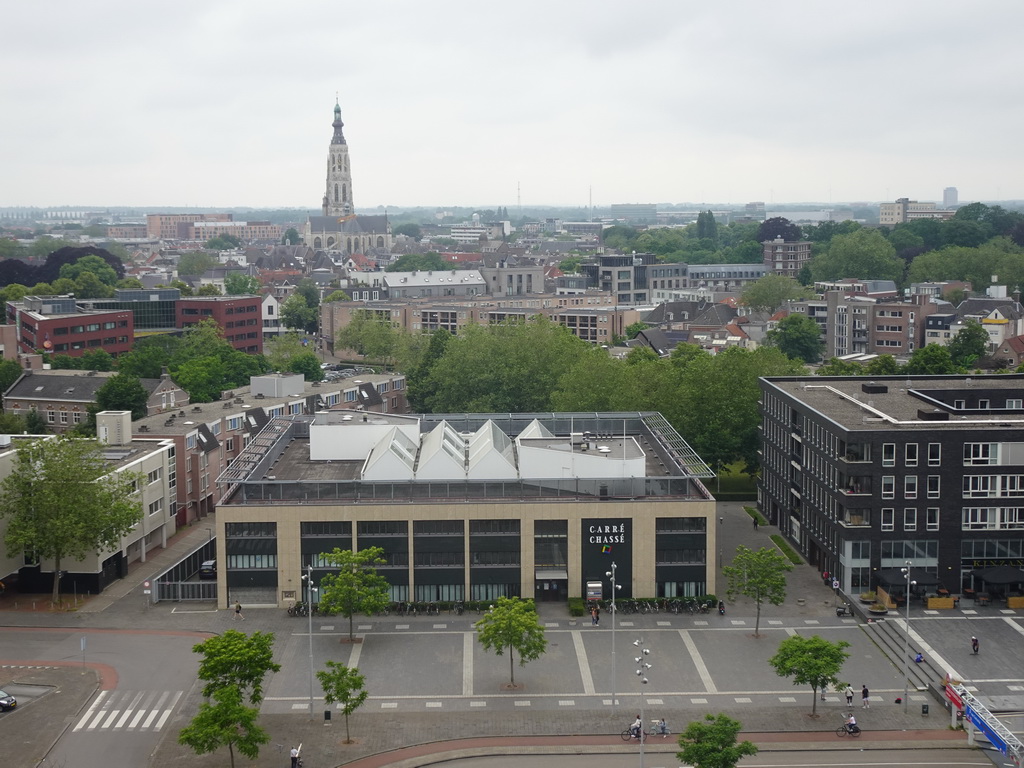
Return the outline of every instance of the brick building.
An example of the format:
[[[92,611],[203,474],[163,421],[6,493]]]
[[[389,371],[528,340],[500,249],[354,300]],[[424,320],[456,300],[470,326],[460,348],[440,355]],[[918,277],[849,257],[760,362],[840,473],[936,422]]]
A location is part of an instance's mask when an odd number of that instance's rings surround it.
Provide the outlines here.
[[[90,311],[80,308],[73,296],[56,296],[44,297],[28,296],[22,301],[7,303],[7,323],[16,327],[18,351],[30,354],[42,351],[78,357],[88,351],[103,349],[115,357],[130,350],[133,343],[134,325],[132,313],[124,310]]]

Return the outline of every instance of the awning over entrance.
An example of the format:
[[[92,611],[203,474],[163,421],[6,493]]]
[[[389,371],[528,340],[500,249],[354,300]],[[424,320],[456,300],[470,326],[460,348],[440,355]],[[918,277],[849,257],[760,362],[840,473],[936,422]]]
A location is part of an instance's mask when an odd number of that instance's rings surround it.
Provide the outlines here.
[[[973,576],[979,578],[987,584],[1003,585],[1010,584],[1024,583],[1024,572],[1019,568],[1011,566],[998,566],[990,568],[972,571]]]
[[[882,585],[896,587],[906,587],[907,578],[901,569],[888,569],[886,570],[880,570],[877,574],[877,579]],[[910,568],[910,581],[916,582],[916,586],[937,586],[941,584],[941,580],[936,576],[919,569]]]
[[[535,571],[535,580],[553,580],[568,579],[567,569],[551,568],[537,568]]]

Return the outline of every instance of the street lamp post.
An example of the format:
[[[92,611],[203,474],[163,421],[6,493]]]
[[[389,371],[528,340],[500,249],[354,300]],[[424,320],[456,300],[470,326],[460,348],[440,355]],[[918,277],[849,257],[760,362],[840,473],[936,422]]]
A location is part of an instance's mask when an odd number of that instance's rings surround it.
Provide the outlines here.
[[[312,634],[312,623],[313,589],[312,574],[313,566],[311,564],[307,566],[307,573],[301,577],[307,582],[308,592],[308,597],[306,606],[307,610],[308,624],[308,642],[309,664],[309,706],[310,716],[312,719],[314,712],[314,668]]]
[[[643,638],[634,641],[633,645],[639,649],[639,654],[634,660],[637,665],[636,674],[639,679],[640,685],[640,711],[639,715],[641,724],[639,737],[640,739],[640,768],[644,768],[644,762],[645,754],[644,749],[645,745],[644,716],[645,712],[644,707],[644,701],[643,686],[649,682],[646,676],[647,671],[653,666],[645,660],[650,653],[649,649],[643,647]]]
[[[910,630],[910,595],[911,587],[917,583],[911,580],[911,569],[912,561],[906,560],[904,569],[901,569],[906,579],[906,589],[905,593],[906,605],[905,641],[904,648],[905,680],[903,698],[903,708],[906,713],[908,709],[909,678],[910,658],[909,652]]]
[[[616,604],[616,593],[621,587],[617,582],[616,578],[617,564],[613,561],[605,576],[610,579],[611,589],[611,612],[612,634],[611,668],[612,680],[612,701],[613,713],[615,712],[616,704]]]

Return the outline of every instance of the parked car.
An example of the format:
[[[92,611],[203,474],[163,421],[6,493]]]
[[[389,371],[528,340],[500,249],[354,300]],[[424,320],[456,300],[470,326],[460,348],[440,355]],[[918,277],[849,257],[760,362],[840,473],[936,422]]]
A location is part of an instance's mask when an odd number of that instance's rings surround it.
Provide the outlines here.
[[[17,701],[15,697],[1,690],[0,691],[0,711],[8,711],[17,707]]]
[[[208,560],[201,563],[199,571],[199,579],[216,579],[217,577],[216,560]]]

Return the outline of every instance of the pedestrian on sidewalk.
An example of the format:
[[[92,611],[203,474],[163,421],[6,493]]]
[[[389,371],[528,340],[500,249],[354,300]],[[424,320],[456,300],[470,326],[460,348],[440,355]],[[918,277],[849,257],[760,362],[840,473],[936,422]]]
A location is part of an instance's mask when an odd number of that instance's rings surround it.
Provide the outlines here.
[[[242,619],[244,622],[245,618],[242,614],[242,608],[239,601],[238,603],[237,600],[234,609],[233,621],[234,620]]]
[[[861,693],[862,701],[862,708],[869,708],[869,701],[870,695],[868,687],[863,684]]]
[[[848,707],[852,707],[854,695],[854,691],[851,685],[847,684],[845,691],[845,695]]]
[[[600,613],[597,604],[591,607],[592,626],[599,626],[599,617]]]
[[[755,515],[753,518],[753,527],[754,531],[757,531],[759,527],[759,523],[758,519]]]

